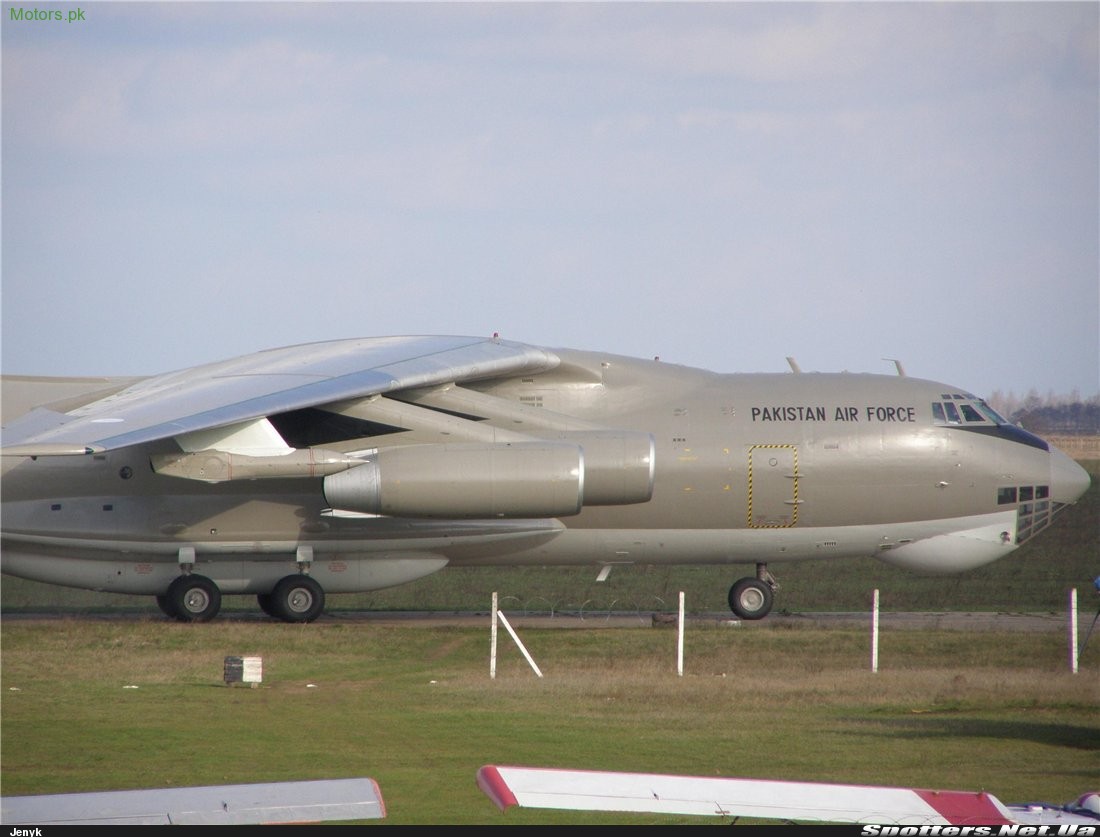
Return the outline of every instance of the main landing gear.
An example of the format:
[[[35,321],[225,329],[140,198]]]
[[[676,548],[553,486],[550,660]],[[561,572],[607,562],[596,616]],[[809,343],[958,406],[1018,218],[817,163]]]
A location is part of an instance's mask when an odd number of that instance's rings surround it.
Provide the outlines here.
[[[304,573],[283,577],[275,586],[271,593],[257,595],[258,602],[262,610],[270,616],[285,622],[296,623],[305,623],[314,621],[324,609],[325,595],[320,583]]]
[[[310,576],[301,573],[286,576],[277,583],[271,592],[256,595],[262,610],[271,617],[290,623],[305,623],[314,621],[324,609],[325,595],[322,586]],[[200,574],[188,573],[174,579],[164,594],[156,596],[157,604],[167,616],[183,622],[208,622],[218,614],[221,604],[221,592],[214,581]]]
[[[735,582],[729,590],[728,601],[731,611],[740,618],[746,620],[758,620],[764,618],[771,611],[774,600],[774,592],[778,585],[764,563],[757,563],[757,577],[745,577]]]
[[[208,622],[216,616],[221,607],[221,593],[216,584],[210,579],[198,574],[190,573],[176,577],[169,586],[165,594],[156,596],[157,604],[165,614],[180,621],[187,622]]]

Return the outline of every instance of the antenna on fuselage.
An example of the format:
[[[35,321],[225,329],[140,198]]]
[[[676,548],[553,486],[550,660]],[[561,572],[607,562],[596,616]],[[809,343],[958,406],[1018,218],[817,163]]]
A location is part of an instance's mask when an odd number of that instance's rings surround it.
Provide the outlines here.
[[[802,371],[793,357],[787,355],[786,359],[793,373],[801,373]]]
[[[900,361],[901,360],[890,358],[881,358],[884,360],[893,362],[896,368],[899,377],[905,377],[906,375],[905,371]]]

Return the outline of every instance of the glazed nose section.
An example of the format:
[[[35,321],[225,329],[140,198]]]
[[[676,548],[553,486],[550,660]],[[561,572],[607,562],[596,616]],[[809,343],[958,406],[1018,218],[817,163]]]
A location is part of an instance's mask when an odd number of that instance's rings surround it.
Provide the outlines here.
[[[1052,447],[1050,451],[1051,465],[1052,500],[1056,503],[1068,504],[1076,502],[1090,487],[1091,481],[1088,472],[1076,462],[1060,450]]]

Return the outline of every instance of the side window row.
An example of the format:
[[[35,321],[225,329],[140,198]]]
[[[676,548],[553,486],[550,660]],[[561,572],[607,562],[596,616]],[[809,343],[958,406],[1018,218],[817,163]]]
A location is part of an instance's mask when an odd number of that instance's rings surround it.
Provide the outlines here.
[[[1049,498],[1049,486],[1040,485],[1036,486],[1004,487],[998,488],[998,504],[1002,505],[1027,502]]]

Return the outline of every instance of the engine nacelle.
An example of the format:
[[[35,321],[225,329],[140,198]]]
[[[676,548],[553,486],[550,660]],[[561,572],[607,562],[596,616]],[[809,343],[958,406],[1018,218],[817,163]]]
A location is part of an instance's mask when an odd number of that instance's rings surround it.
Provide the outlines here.
[[[614,505],[646,502],[651,499],[654,485],[655,439],[649,432],[612,430],[608,431],[570,431],[559,434],[560,440],[574,443],[582,446],[584,457],[584,505]]]
[[[585,473],[584,456],[579,445],[557,442],[528,442],[509,444],[455,444],[410,446],[379,450],[361,465],[324,478],[324,496],[333,509],[410,517],[481,518],[504,517],[557,517],[577,514],[583,505]]]

